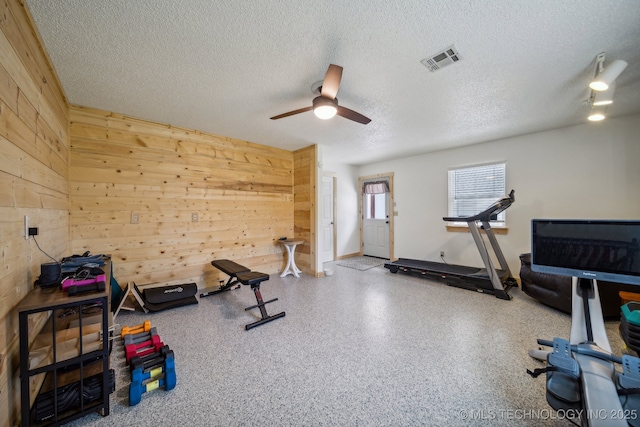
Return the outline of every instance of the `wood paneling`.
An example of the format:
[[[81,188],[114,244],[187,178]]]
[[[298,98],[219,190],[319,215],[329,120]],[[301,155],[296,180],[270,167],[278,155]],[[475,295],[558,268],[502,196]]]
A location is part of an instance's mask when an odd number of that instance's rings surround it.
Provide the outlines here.
[[[228,258],[254,269],[270,274],[280,271],[283,265],[282,249],[276,242],[281,235],[292,235],[294,223],[293,194],[293,153],[287,151],[89,108],[74,106],[70,110],[71,165],[69,172],[71,201],[70,212],[72,247],[74,252],[111,253],[113,257],[114,275],[122,284],[132,280],[139,284],[156,283],[196,282],[202,288],[216,283],[220,273],[210,265],[212,259]],[[132,213],[138,214],[139,224],[131,224]],[[195,213],[199,217],[196,223],[191,218]]]
[[[316,177],[317,147],[314,145],[294,152],[294,162],[295,166],[294,179],[294,228],[293,233],[295,238],[306,240],[304,244],[296,247],[296,263],[301,270],[307,274],[314,276],[320,275],[316,264],[316,201],[315,197],[316,191]]]
[[[174,283],[195,282],[202,287],[217,283],[223,274],[209,264],[212,259],[228,258],[265,273],[278,273],[284,266],[283,251],[277,240],[281,236],[298,236],[308,242],[297,250],[298,265],[309,274],[315,274],[315,182],[316,146],[293,152],[84,107],[70,107],[23,0],[6,0],[0,7],[0,128],[0,260],[0,427],[19,424],[19,375],[18,322],[14,308],[32,287],[44,262],[85,251],[113,254],[114,274],[121,283]],[[34,239],[24,239],[24,216],[30,217],[30,225],[39,228],[37,241],[46,254],[39,250]],[[138,224],[131,224],[132,213],[138,214]]]
[[[0,257],[0,411],[0,426],[19,424],[19,352],[17,315],[14,308],[32,287],[40,272],[40,264],[51,261],[47,255],[58,259],[70,252],[69,216],[68,153],[69,143],[68,122],[68,106],[57,78],[53,72],[28,12],[19,0],[9,0],[2,3],[0,17]],[[30,217],[30,226],[39,228],[37,243],[48,255],[41,252],[33,239],[26,240],[24,236],[24,216]]]

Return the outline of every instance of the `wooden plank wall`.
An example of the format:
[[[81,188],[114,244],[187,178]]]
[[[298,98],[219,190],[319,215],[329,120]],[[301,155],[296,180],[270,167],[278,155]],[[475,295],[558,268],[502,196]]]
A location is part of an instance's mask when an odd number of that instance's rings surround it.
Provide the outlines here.
[[[281,236],[292,235],[294,222],[293,195],[293,152],[143,120],[101,110],[72,106],[70,111],[71,165],[69,173],[71,191],[70,216],[73,252],[109,253],[113,255],[114,274],[121,284],[134,280],[137,284],[195,282],[201,287],[216,285],[218,279],[227,277],[209,264],[212,259],[232,259],[252,269],[271,274],[281,271],[284,262],[282,249],[276,240]],[[138,224],[132,224],[132,214],[138,215]]]
[[[301,270],[307,274],[317,277],[319,274],[316,261],[316,200],[317,146],[312,146],[293,152],[295,165],[294,182],[294,238],[305,239],[305,244],[296,247],[296,263]]]
[[[0,24],[0,237],[0,426],[17,425],[20,416],[19,341],[16,305],[33,287],[33,283],[40,273],[40,265],[51,260],[37,248],[34,239],[26,240],[24,236],[24,217],[29,215],[31,227],[39,227],[38,245],[51,256],[58,259],[70,251],[68,209],[69,201],[68,170],[68,106],[61,86],[51,66],[29,13],[20,0],[7,0],[1,3]],[[36,318],[33,322],[43,321]]]
[[[223,275],[209,264],[213,258],[228,258],[265,273],[277,273],[284,267],[284,256],[276,238],[296,235],[308,242],[297,250],[299,266],[309,274],[315,274],[315,182],[316,146],[292,152],[92,109],[69,106],[30,15],[22,0],[5,0],[0,17],[0,268],[0,427],[19,424],[19,349],[16,305],[31,289],[40,272],[40,265],[51,260],[37,248],[34,239],[24,239],[24,216],[29,216],[31,226],[39,227],[38,244],[54,259],[86,251],[112,254],[115,274],[121,283],[170,283],[194,281],[201,287],[214,285]],[[138,224],[130,224],[133,213],[138,214]]]

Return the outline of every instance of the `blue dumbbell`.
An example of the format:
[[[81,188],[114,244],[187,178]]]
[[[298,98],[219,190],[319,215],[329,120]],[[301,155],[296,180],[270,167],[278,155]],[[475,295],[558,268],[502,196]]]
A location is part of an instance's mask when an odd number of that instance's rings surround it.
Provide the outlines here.
[[[141,402],[142,394],[159,388],[163,388],[168,391],[174,388],[176,384],[175,362],[173,358],[165,359],[164,364],[145,373],[140,369],[134,370],[132,374],[132,380],[129,391],[129,403],[131,407]],[[149,383],[143,384],[146,379],[153,379]]]

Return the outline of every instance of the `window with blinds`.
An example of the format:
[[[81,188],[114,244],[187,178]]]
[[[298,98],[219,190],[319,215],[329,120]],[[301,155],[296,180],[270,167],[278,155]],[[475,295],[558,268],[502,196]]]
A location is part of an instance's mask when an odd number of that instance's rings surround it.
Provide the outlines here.
[[[448,170],[448,217],[464,217],[477,214],[487,208],[497,200],[505,195],[506,182],[505,177],[506,163],[496,163]],[[503,226],[506,222],[506,216],[504,211],[498,215],[497,221],[490,221]]]

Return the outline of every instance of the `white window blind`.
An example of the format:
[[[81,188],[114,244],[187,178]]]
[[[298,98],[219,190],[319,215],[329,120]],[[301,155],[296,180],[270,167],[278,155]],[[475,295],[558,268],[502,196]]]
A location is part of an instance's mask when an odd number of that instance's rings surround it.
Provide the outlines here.
[[[497,200],[505,195],[505,163],[492,164],[454,169],[448,171],[448,201],[449,217],[463,217],[475,215],[484,210]],[[505,224],[506,218],[504,211],[499,214],[496,222]]]

